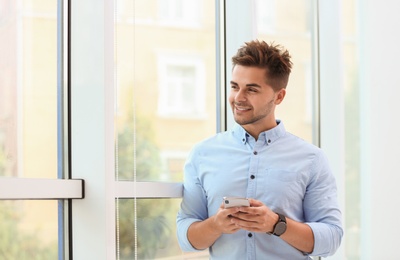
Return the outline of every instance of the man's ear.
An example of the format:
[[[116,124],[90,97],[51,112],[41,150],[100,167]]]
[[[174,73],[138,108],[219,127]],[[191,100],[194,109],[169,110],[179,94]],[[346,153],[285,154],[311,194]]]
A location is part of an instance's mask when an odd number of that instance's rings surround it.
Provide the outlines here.
[[[282,102],[286,94],[286,89],[283,88],[277,92],[276,91],[276,95],[275,104],[278,105]]]

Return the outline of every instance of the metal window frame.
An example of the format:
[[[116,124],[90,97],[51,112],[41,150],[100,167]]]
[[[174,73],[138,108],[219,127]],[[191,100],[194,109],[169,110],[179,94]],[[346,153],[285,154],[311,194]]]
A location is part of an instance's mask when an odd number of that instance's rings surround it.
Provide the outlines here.
[[[50,179],[42,179],[12,178],[0,179],[0,200],[51,200],[74,199],[84,199],[84,180],[72,180]]]

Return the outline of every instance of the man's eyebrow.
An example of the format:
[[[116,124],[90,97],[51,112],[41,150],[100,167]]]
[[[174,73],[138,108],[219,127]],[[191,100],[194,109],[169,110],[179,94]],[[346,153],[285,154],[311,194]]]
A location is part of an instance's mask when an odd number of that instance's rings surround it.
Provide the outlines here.
[[[238,85],[236,82],[232,81],[230,81],[230,84],[233,85]]]
[[[255,83],[249,83],[251,84],[246,84],[247,87],[254,87],[261,88],[261,86]]]
[[[245,85],[247,86],[245,87],[254,87],[261,88],[261,86],[255,83],[250,83]],[[233,81],[230,81],[230,84],[233,85],[239,85],[239,84]]]

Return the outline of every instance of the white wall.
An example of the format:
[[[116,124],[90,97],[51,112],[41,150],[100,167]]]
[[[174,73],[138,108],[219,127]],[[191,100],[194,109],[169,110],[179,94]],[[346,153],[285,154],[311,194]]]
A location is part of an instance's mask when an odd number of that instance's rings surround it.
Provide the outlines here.
[[[362,184],[361,188],[362,203],[361,207],[362,225],[362,259],[395,259],[398,254],[397,242],[400,229],[399,215],[400,181],[399,157],[400,137],[400,128],[398,111],[400,111],[400,74],[399,70],[400,50],[400,37],[398,25],[400,24],[400,1],[394,0],[360,0],[358,4],[359,18],[359,37],[360,51],[359,55],[360,71],[361,151],[361,172]]]

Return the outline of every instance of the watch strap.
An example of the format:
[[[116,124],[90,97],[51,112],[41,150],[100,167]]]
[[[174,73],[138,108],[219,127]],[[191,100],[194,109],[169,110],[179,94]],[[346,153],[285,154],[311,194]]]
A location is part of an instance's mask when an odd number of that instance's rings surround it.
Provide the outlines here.
[[[275,212],[278,216],[278,220],[275,224],[272,232],[268,232],[266,233],[270,235],[272,234],[276,236],[279,236],[283,234],[286,230],[286,226],[287,222],[286,221],[286,217],[282,214]]]

